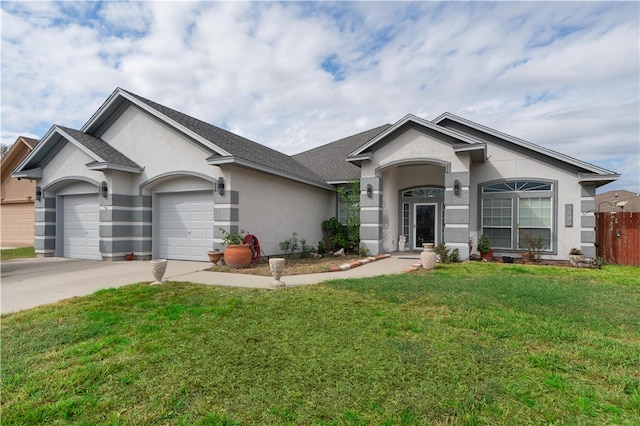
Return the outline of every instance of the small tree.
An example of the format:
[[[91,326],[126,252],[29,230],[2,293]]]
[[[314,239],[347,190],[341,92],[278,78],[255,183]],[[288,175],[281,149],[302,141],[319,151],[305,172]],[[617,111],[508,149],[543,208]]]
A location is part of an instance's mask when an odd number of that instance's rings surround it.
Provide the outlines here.
[[[6,154],[9,151],[10,147],[11,146],[4,144],[0,144],[0,160],[4,159],[4,158]]]
[[[347,212],[347,243],[350,248],[358,247],[360,239],[359,235],[360,225],[360,180],[353,180],[348,185],[337,188],[338,194],[341,200],[346,204]]]
[[[322,229],[324,233],[324,242],[329,251],[335,251],[346,247],[347,239],[345,231],[342,225],[337,218],[333,217],[333,218],[326,220],[322,222]]]

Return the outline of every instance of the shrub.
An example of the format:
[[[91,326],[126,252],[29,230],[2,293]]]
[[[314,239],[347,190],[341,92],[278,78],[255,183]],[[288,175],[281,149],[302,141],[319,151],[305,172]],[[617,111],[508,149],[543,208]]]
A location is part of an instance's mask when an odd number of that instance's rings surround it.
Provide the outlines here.
[[[435,246],[434,251],[439,257],[441,263],[452,263],[460,261],[459,249],[453,249],[452,251],[446,246],[444,242],[442,242]]]
[[[287,240],[283,241],[279,243],[280,250],[285,254],[291,257],[298,256],[302,258],[306,258],[309,254],[309,253],[313,251],[314,247],[306,244],[306,239],[298,239],[298,234],[294,231],[291,238]]]
[[[491,244],[488,235],[484,234],[483,233],[480,237],[477,248],[479,252],[484,254],[489,252],[491,248]]]
[[[343,226],[334,216],[333,218],[326,220],[322,222],[322,229],[324,233],[325,237],[325,245],[329,251],[333,252],[347,246],[347,236]]]

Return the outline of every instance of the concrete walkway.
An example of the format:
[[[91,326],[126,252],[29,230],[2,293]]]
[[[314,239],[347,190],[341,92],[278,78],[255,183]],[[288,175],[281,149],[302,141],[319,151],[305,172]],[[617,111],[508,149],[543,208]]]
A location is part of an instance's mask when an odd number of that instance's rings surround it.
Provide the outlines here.
[[[1,265],[0,300],[0,313],[6,313],[50,303],[77,296],[89,295],[100,289],[117,287],[138,282],[153,282],[149,261],[109,262],[53,258],[3,261]],[[164,279],[170,281],[183,281],[211,285],[251,288],[268,288],[274,278],[270,277],[230,273],[207,272],[211,265],[207,262],[173,261],[169,260]],[[302,275],[284,276],[280,279],[288,286],[309,285],[332,279],[354,278],[401,273],[418,261],[415,256],[385,258],[345,271]]]

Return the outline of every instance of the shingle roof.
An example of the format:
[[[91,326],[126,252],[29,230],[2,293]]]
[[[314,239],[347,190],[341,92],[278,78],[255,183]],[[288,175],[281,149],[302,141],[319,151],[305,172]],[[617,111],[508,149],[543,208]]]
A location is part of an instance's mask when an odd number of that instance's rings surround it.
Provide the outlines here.
[[[628,212],[640,212],[640,194],[624,190],[613,190],[601,194],[597,194],[595,199],[597,212],[613,212],[611,211],[619,212],[623,211]]]
[[[199,135],[225,151],[231,153],[234,158],[238,158],[250,163],[320,183],[325,184],[324,180],[311,170],[287,155],[215,126],[132,93],[122,90],[170,119]],[[213,158],[217,157],[220,153],[214,153]]]
[[[355,179],[359,179],[361,171],[359,167],[346,161],[348,154],[352,152],[389,128],[391,124],[387,124],[344,138],[335,141],[310,150],[299,153],[293,156],[293,158],[314,172],[326,181],[331,182],[349,181]]]
[[[23,136],[20,136],[20,140],[21,138],[32,150],[39,142],[39,140]]]
[[[96,161],[96,164],[100,163],[131,168],[141,169],[140,166],[103,140],[89,135],[74,129],[61,126],[56,126],[61,130],[66,133],[75,140],[97,156],[102,161]]]

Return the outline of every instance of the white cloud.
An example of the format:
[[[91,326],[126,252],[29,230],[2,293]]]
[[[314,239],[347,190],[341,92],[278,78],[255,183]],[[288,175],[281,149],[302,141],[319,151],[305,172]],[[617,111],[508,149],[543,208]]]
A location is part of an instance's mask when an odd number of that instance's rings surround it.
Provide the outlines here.
[[[2,2],[2,143],[14,142],[16,134],[43,135],[52,123],[80,127],[118,85],[124,88],[287,153],[293,153],[398,119],[409,113],[432,119],[446,110],[513,135],[624,174],[617,185],[640,192],[639,105],[639,23],[637,3],[413,2],[334,3],[278,2],[106,2],[100,3]]]

